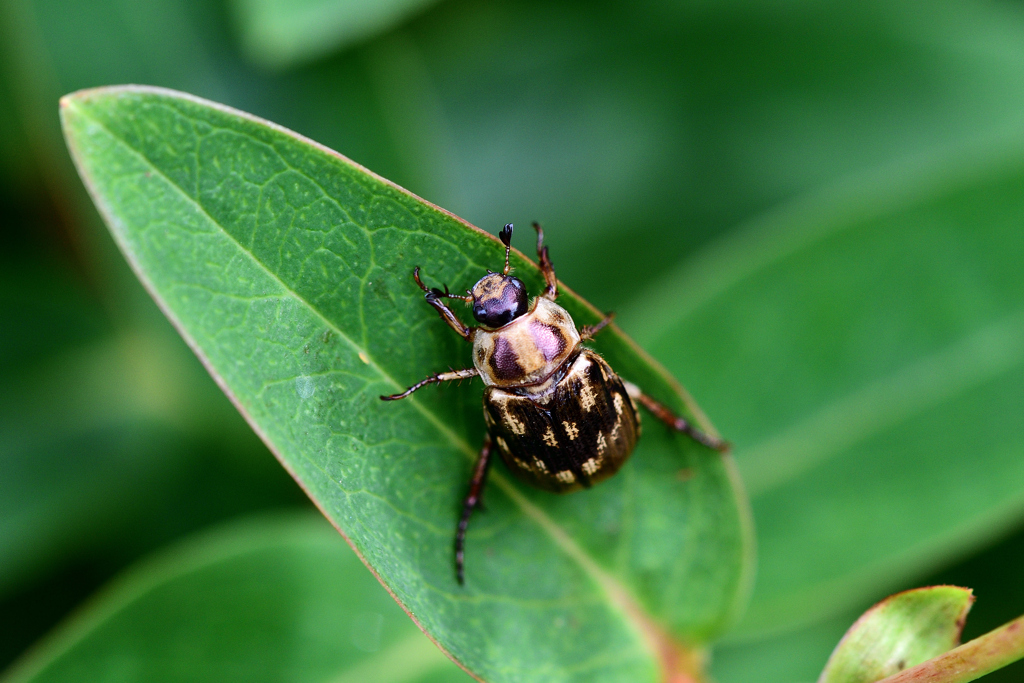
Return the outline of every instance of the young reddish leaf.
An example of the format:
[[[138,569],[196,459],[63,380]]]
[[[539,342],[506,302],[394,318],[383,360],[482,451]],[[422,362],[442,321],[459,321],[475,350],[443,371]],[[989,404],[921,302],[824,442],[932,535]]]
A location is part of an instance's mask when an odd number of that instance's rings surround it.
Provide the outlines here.
[[[819,683],[872,683],[925,661],[956,647],[968,612],[974,600],[971,590],[947,585],[905,591],[889,597],[871,608],[849,629],[834,651],[819,679]]]

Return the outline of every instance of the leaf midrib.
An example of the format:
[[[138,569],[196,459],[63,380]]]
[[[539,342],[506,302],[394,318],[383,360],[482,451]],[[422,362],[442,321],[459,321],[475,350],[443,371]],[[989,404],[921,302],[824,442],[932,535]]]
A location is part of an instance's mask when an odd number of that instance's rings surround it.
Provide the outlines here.
[[[667,644],[673,649],[686,650],[655,624],[652,618],[643,611],[641,604],[622,584],[606,571],[569,536],[568,532],[543,511],[529,501],[501,473],[491,472],[488,480],[497,485],[551,540],[565,555],[577,563],[604,593],[609,602],[616,607],[628,624],[633,627],[638,640],[646,644],[653,660],[664,663],[662,654]],[[377,364],[367,350],[359,346],[335,324],[283,281],[211,216],[201,204],[151,162],[146,156],[96,118],[91,116],[72,99],[66,99],[67,105],[100,128],[121,147],[136,157],[162,179],[233,243],[286,292],[304,305],[340,336],[358,354],[363,353],[369,361],[368,365],[395,388],[404,388]],[[471,460],[475,461],[477,452],[413,397],[406,399],[444,436]],[[323,192],[323,188],[306,174],[290,165],[278,154],[284,164],[312,182]],[[318,465],[303,454],[303,458],[313,466],[323,471]],[[248,120],[253,120],[242,112],[231,112]],[[231,391],[221,377],[220,385],[227,391]],[[424,630],[418,619],[412,618],[419,628]],[[347,534],[341,533],[351,545],[353,543]],[[279,453],[275,446],[269,444],[273,453]],[[277,132],[291,133],[278,127]],[[333,158],[341,162],[341,154]],[[374,570],[375,577],[384,582]],[[146,92],[142,88],[134,92]],[[397,596],[389,591],[398,600]]]

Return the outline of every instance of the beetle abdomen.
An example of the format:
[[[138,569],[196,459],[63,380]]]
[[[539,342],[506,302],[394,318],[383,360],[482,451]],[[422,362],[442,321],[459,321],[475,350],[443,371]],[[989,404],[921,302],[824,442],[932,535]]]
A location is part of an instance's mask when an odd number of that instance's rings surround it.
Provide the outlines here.
[[[556,492],[567,492],[590,486],[614,474],[632,453],[639,434],[638,416],[621,380],[600,356],[588,349],[582,349],[563,376],[555,385],[539,394],[531,393],[531,387],[507,390],[491,386],[486,389],[484,397],[485,420],[506,465],[521,478],[539,488]]]

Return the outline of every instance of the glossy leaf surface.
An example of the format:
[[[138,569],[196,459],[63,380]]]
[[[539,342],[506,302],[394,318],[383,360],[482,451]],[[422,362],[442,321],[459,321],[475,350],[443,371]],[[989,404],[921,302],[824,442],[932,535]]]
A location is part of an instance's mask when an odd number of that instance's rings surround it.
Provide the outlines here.
[[[324,520],[308,515],[289,515],[238,522],[189,540],[131,568],[7,676],[4,683],[70,683],[80,681],[142,681],[162,683],[205,681],[253,683],[292,681],[300,683],[453,683],[472,680],[449,661],[410,621]]]
[[[999,138],[983,148],[897,166],[776,213],[681,270],[675,285],[656,292],[672,303],[661,309],[649,299],[648,316],[671,307],[677,315],[657,321],[624,320],[623,324],[656,331],[642,337],[722,420],[722,430],[737,443],[737,459],[750,492],[759,531],[759,573],[753,604],[742,628],[745,634],[784,629],[851,608],[977,546],[1014,523],[1024,512],[1024,428],[1018,407],[1024,404],[1024,268],[1024,147],[1019,138]]]
[[[906,591],[890,597],[870,609],[849,629],[835,649],[819,679],[819,683],[872,683],[933,658],[958,646],[963,625],[974,599],[971,590],[952,586],[937,586]]]
[[[447,366],[469,365],[468,347],[436,318],[409,277],[413,265],[423,265],[426,282],[464,288],[501,259],[499,242],[323,148],[266,122],[175,92],[126,86],[78,93],[62,103],[66,135],[84,178],[126,256],[162,307],[284,464],[421,626],[468,669],[488,680],[652,680],[658,678],[666,631],[678,641],[697,645],[726,627],[743,603],[750,558],[749,531],[729,461],[648,421],[640,448],[618,476],[584,494],[558,497],[513,483],[500,464],[492,470],[486,513],[475,517],[468,541],[467,586],[460,588],[453,577],[452,540],[457,513],[483,433],[479,385],[428,390],[397,404],[377,399]],[[687,409],[677,387],[613,328],[595,345],[618,371],[679,410]],[[559,300],[581,325],[598,321],[599,313],[566,290]],[[513,264],[532,292],[542,282],[534,265],[514,253]]]

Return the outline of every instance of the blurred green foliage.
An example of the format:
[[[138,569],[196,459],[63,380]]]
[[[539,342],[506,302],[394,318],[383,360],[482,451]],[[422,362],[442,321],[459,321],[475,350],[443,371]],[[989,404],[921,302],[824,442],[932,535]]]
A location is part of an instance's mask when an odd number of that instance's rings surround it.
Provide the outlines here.
[[[776,631],[856,605],[867,586],[892,585],[1016,523],[1024,506],[1024,439],[1018,407],[1024,403],[1024,291],[1020,263],[1024,262],[1024,146],[1014,137],[976,152],[913,165],[913,173],[885,168],[876,176],[776,212],[717,250],[682,266],[678,277],[661,283],[659,291],[676,293],[676,316],[644,321],[645,310],[635,309],[642,342],[678,374],[689,373],[692,387],[712,415],[726,414],[720,428],[733,438],[760,530],[760,571],[755,599],[737,636]],[[972,470],[970,486],[964,486],[964,453],[980,456],[985,465]],[[743,383],[746,390],[738,395],[727,388]]]
[[[289,680],[328,680],[343,683],[436,683],[472,680],[458,669],[426,638],[342,542],[327,521],[312,514],[277,514],[232,523],[170,548],[135,568],[132,573],[101,592],[83,616],[70,622],[59,635],[15,670],[11,680],[45,682],[96,680],[193,681],[198,678],[249,683]],[[197,677],[197,660],[202,662],[202,672]]]
[[[436,0],[377,0],[373,2],[358,0],[234,0],[233,5],[243,49],[254,62],[272,67],[282,68],[312,60],[376,35]]]
[[[824,304],[802,311],[800,298],[843,285],[871,288],[864,264],[878,252],[827,252],[829,267],[784,273],[751,289],[746,305],[729,308],[729,321],[703,318],[709,331],[691,346],[658,333],[680,320],[690,296],[678,273],[715,261],[732,239],[743,240],[781,215],[798,224],[800,209],[840,194],[872,205],[922,178],[953,177],[1000,146],[1008,168],[1020,162],[1015,141],[1024,133],[1024,12],[1018,3],[945,0],[847,3],[730,1],[612,3],[451,0],[425,8],[350,47],[287,70],[268,71],[242,54],[260,50],[227,5],[196,0],[9,0],[0,7],[0,387],[0,659],[11,662],[113,574],[176,537],[244,512],[306,505],[301,494],[255,438],[145,295],[115,250],[73,170],[60,137],[56,98],[77,88],[132,82],[172,87],[238,107],[298,130],[489,231],[507,221],[544,220],[560,278],[596,305],[618,310],[626,331],[646,341],[736,443],[739,466],[774,476],[774,469],[745,458],[744,447],[788,433],[832,403],[815,399],[867,391],[882,364],[904,372],[971,335],[918,323],[921,311],[1013,313],[1023,285],[1020,274],[983,288],[988,259],[1013,253],[999,240],[971,253],[975,233],[997,225],[1014,240],[1016,186],[1008,175],[978,193],[952,192],[928,209],[928,223],[906,211],[877,231],[882,254],[908,253],[915,265],[877,258],[882,287],[860,302],[895,300],[855,334],[844,330]],[[839,501],[865,520],[885,501],[880,522],[852,529],[862,549],[886,545],[870,529],[933,528],[935,544],[903,564],[897,543],[888,566],[863,572],[840,593],[786,593],[776,624],[758,594],[775,586],[800,586],[822,574],[808,551],[768,555],[751,613],[759,622],[716,648],[711,669],[719,682],[814,680],[837,640],[858,614],[890,591],[942,580],[972,587],[980,600],[964,634],[969,638],[1024,612],[1020,583],[1021,509],[1012,503],[959,527],[963,501],[986,500],[990,465],[1020,463],[1024,427],[1012,421],[1019,382],[1006,373],[1003,388],[971,393],[970,410],[952,404],[945,423],[958,426],[956,440],[910,415],[892,424],[886,439],[855,444],[864,458],[896,458],[899,477],[882,461],[855,472],[859,495]],[[806,551],[830,530],[817,505],[832,501],[812,478],[772,504],[756,515],[760,536]],[[921,509],[912,458],[927,450],[947,461],[944,520]],[[884,356],[839,369],[796,352],[826,338],[847,357],[884,348]],[[747,344],[740,362],[702,367],[704,345],[727,333]],[[998,349],[1009,368],[1022,352],[1013,336]],[[1006,501],[1024,485],[995,468]],[[1019,680],[1019,664],[984,680]],[[989,437],[992,416],[1002,416],[996,440]],[[777,310],[775,290],[789,303]]]

